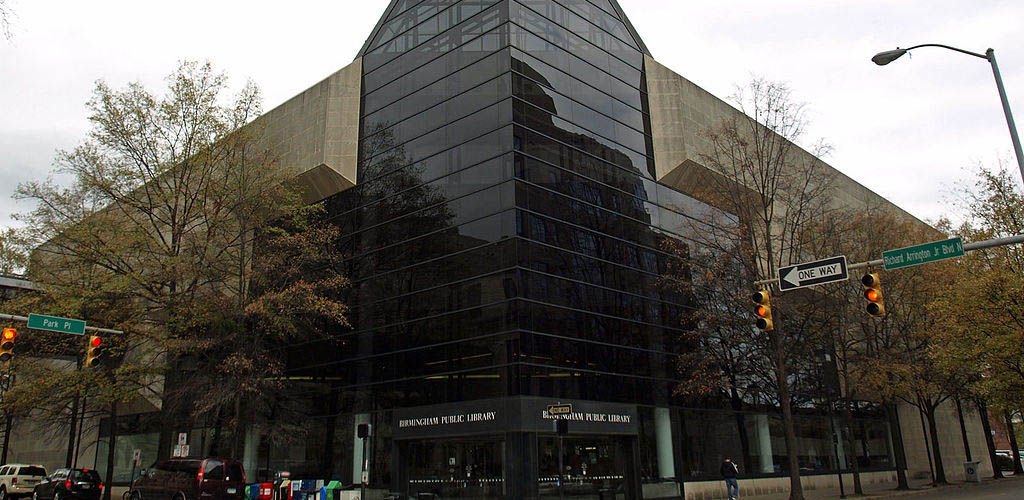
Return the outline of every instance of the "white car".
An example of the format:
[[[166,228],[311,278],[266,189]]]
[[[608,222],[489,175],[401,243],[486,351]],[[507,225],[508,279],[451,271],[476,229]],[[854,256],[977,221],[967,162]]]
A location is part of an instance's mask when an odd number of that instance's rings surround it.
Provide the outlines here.
[[[14,464],[9,464],[0,467],[0,500],[6,500],[10,497],[27,496],[31,495],[35,486],[46,477],[45,467],[38,465]]]

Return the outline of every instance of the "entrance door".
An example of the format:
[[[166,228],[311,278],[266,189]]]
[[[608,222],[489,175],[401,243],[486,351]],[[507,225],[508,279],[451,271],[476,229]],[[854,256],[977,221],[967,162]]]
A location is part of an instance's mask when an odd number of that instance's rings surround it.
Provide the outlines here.
[[[634,500],[630,490],[631,478],[634,468],[630,455],[631,447],[627,437],[597,436],[590,437],[572,436],[562,438],[562,478],[559,486],[558,438],[553,436],[541,436],[538,441],[539,463],[539,494],[541,499],[560,499],[560,489],[562,497],[577,500]]]
[[[416,499],[445,500],[453,499],[500,500],[505,499],[503,471],[504,441],[499,439],[475,439],[414,440],[407,443],[409,465],[408,488],[410,497]]]

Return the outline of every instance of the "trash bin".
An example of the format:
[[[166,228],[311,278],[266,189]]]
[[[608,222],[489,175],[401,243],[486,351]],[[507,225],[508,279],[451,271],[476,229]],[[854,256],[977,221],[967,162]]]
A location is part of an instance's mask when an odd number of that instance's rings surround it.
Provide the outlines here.
[[[267,482],[262,483],[258,483],[252,486],[253,490],[255,490],[255,494],[252,498],[256,500],[273,500],[274,488],[273,483]]]
[[[979,470],[980,461],[964,461],[965,477],[966,482],[976,482],[980,483],[981,481]]]
[[[289,479],[281,479],[277,485],[276,498],[273,500],[292,500],[291,493],[292,493],[291,482]]]
[[[250,500],[256,500],[254,485],[246,485],[245,488],[245,498],[249,499]]]
[[[339,492],[343,486],[340,481],[331,481],[322,488],[321,493],[322,500],[339,500]]]

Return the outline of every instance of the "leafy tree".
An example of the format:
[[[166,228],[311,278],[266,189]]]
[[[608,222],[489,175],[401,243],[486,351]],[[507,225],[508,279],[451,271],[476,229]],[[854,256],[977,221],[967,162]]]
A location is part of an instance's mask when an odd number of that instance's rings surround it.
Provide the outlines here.
[[[17,196],[36,202],[36,209],[20,216],[35,249],[28,268],[30,278],[44,287],[39,297],[55,310],[125,331],[123,336],[111,338],[115,364],[95,381],[97,401],[116,413],[116,403],[137,396],[142,388],[165,400],[165,414],[181,411],[200,423],[212,419],[230,429],[235,449],[240,445],[249,409],[273,387],[281,366],[266,353],[270,346],[302,336],[328,336],[345,325],[346,307],[337,294],[348,283],[338,271],[337,229],[323,220],[321,207],[305,208],[290,180],[291,172],[277,163],[275,154],[262,144],[262,127],[252,122],[261,112],[259,91],[251,82],[229,99],[227,78],[208,63],[183,62],[167,79],[167,94],[155,95],[138,83],[117,91],[100,81],[88,106],[92,130],[80,147],[58,154],[58,171],[74,179],[66,188],[49,181],[19,185]]]
[[[24,245],[24,239],[15,228],[6,228],[0,234],[0,274],[13,275],[19,274],[24,270],[26,262],[26,257]]]
[[[986,367],[985,376],[976,383],[977,391],[999,410],[1015,411],[1024,408],[1024,315],[1020,313],[1024,292],[1024,249],[1018,244],[968,252],[950,271],[957,280],[934,302],[932,311],[946,327],[939,333],[944,350],[935,352],[939,362],[953,367],[965,364],[980,365]],[[960,201],[968,218],[956,231],[966,241],[978,241],[1024,234],[1024,195],[1018,186],[1018,180],[1005,168],[994,170],[978,168],[976,185],[960,189]]]

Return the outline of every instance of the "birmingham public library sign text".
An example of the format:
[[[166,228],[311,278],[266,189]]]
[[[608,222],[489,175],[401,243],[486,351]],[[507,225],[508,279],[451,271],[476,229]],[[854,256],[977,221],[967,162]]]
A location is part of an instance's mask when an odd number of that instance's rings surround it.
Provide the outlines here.
[[[549,432],[553,430],[552,422],[558,420],[571,422],[569,433],[592,434],[635,435],[638,431],[636,407],[631,405],[577,400],[572,402],[573,411],[563,414],[551,414],[548,409],[552,401],[546,398],[532,397],[511,397],[413,408],[396,409],[394,419],[397,439],[412,439],[445,435],[453,436],[481,433],[528,432]]]

